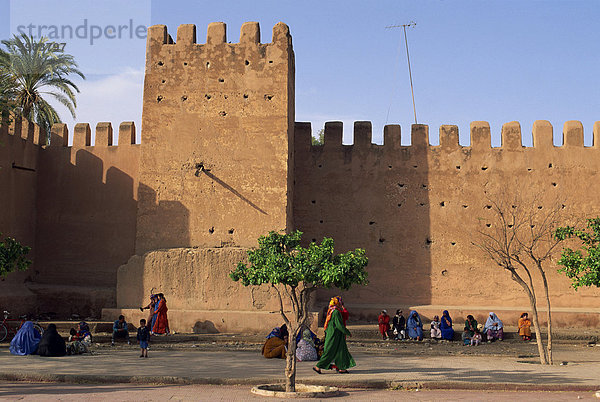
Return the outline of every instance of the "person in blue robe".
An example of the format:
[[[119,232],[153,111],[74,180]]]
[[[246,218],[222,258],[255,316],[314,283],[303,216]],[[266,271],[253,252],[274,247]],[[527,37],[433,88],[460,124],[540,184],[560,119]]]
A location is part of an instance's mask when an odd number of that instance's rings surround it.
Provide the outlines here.
[[[9,349],[11,354],[16,355],[28,355],[36,353],[41,339],[41,334],[34,328],[34,324],[30,321],[26,321],[21,327],[10,343]]]

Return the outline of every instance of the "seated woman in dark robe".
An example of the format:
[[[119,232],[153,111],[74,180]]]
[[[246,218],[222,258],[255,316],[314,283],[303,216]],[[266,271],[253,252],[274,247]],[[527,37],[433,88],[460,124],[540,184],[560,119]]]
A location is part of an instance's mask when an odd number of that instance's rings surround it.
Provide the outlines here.
[[[40,356],[53,357],[57,357],[66,355],[66,346],[65,341],[58,333],[55,324],[49,324],[47,329],[42,336],[38,348],[38,353]]]
[[[285,324],[280,327],[275,327],[272,331],[267,337],[267,339],[262,349],[262,353],[265,358],[279,358],[286,359],[286,349],[289,335],[286,324]]]

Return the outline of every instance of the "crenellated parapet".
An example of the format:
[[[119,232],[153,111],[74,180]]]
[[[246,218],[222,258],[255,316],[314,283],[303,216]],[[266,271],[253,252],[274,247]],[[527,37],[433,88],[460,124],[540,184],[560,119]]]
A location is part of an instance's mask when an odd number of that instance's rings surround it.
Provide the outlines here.
[[[15,117],[10,119],[7,118],[3,119],[0,125],[0,139],[3,136],[12,136],[9,138],[19,138],[26,142],[41,146],[46,145],[46,132],[38,125],[20,117]]]
[[[74,148],[95,147],[112,147],[117,145],[122,146],[137,145],[136,138],[136,128],[134,122],[123,122],[119,125],[117,141],[114,141],[114,134],[111,122],[101,122],[96,124],[94,144],[92,146],[92,132],[89,123],[77,123],[74,128],[72,145]],[[50,148],[63,147],[68,147],[69,137],[69,130],[66,124],[58,123],[52,126],[50,137]]]
[[[383,134],[384,140],[383,145],[374,144],[371,122],[365,121],[355,121],[353,129],[353,144],[345,146],[342,142],[343,122],[326,122],[324,129],[324,145],[311,146],[312,127],[310,123],[304,122],[296,122],[295,129],[295,146],[297,151],[305,151],[324,152],[343,149],[360,151],[373,150],[397,150],[401,148],[416,152],[428,150],[436,150],[440,152],[452,152],[458,150],[471,150],[475,152],[482,152],[494,150],[509,151],[520,151],[528,149],[600,149],[600,121],[595,123],[593,129],[593,146],[584,146],[584,131],[582,123],[578,121],[568,121],[564,124],[562,133],[563,140],[561,146],[554,146],[553,141],[553,127],[548,121],[540,120],[534,122],[532,129],[533,147],[527,147],[523,146],[521,126],[518,122],[505,123],[502,127],[501,134],[501,147],[491,147],[491,132],[489,123],[484,121],[475,121],[470,124],[470,145],[464,146],[459,143],[459,128],[455,125],[442,125],[439,129],[439,145],[431,145],[429,141],[429,126],[420,124],[412,124],[410,134],[411,145],[402,146],[401,126],[397,125],[385,125]]]

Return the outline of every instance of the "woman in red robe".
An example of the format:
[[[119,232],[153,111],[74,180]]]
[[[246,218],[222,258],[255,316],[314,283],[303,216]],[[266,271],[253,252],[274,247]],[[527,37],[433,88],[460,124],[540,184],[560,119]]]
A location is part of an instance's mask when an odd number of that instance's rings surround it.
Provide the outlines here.
[[[156,311],[156,319],[152,331],[155,334],[169,334],[169,326],[168,322],[167,313],[168,309],[166,304],[166,300],[163,294],[159,292],[158,297],[158,307]]]

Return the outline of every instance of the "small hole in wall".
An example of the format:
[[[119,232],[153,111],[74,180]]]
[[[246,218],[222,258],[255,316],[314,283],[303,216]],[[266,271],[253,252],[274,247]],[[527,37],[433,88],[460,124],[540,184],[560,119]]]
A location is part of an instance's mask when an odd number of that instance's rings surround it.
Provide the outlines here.
[[[248,94],[243,94],[243,98],[246,99],[248,99]]]
[[[456,242],[451,242],[451,245],[454,246],[456,245]]]
[[[322,167],[321,163],[320,165],[318,165],[319,168],[323,168]]]
[[[433,242],[434,241],[429,238],[426,238],[425,242],[426,246],[428,246],[432,244]]]
[[[224,79],[223,78],[219,78],[218,81],[219,82],[223,83],[224,81]]]
[[[402,183],[398,183],[398,186],[402,188],[406,185]]]
[[[205,94],[205,98],[208,100],[212,99],[211,98],[211,95],[207,94]]]
[[[161,82],[162,82],[163,84],[167,81],[163,79]]]
[[[264,97],[264,99],[269,101],[273,99],[273,95],[265,94]]]
[[[184,62],[183,65],[186,66],[189,64],[186,62]]]
[[[227,115],[228,114],[224,111],[220,111],[219,114],[219,115],[223,117]]]
[[[208,230],[210,234],[213,234],[215,230],[214,227],[212,227]]]
[[[565,209],[566,205],[564,204],[562,204],[561,207],[561,209]]]
[[[531,168],[529,168],[526,170],[531,172],[533,169]]]
[[[542,208],[543,210],[543,206],[538,206],[537,208],[541,210]]]
[[[554,182],[553,181],[552,186],[556,187],[558,185],[556,184],[558,183]]]
[[[440,206],[443,207],[445,207],[445,201],[441,201],[443,202],[440,202]]]
[[[322,224],[322,223],[325,221],[321,220],[318,222]]]
[[[549,163],[548,168],[552,168],[553,166],[553,164],[551,163]]]
[[[461,206],[465,209],[468,208],[468,205],[465,204]]]
[[[388,165],[388,168],[391,169],[392,169],[392,165]]]
[[[458,164],[456,167],[457,170],[460,170],[461,168],[460,164],[459,166]]]
[[[274,62],[271,60],[269,60],[269,64],[272,64]]]
[[[234,233],[234,229],[232,228],[233,229],[229,229],[228,232],[229,234],[233,234]]]
[[[183,95],[181,98],[182,101],[185,101],[189,98],[185,95]]]
[[[514,225],[513,224],[509,224],[508,226],[507,224],[508,228],[513,228]]]
[[[423,203],[419,203],[420,206],[424,206],[427,204]]]
[[[418,165],[413,165],[413,168],[416,168],[414,169],[418,168]]]
[[[486,166],[482,166],[481,169],[483,171],[487,170],[489,168]]]
[[[515,205],[511,205],[512,208],[515,209],[518,207]]]
[[[427,188],[427,185],[426,184],[422,184],[422,188]]]
[[[228,99],[228,96],[226,95],[224,95],[224,99]]]
[[[206,68],[210,68],[210,62],[206,62]]]
[[[379,238],[379,243],[381,243],[381,244],[385,242],[385,238]]]
[[[159,65],[157,66],[163,66],[164,65],[163,61],[159,61],[157,64]]]
[[[245,64],[246,66],[250,64],[251,63],[247,60],[245,60]]]
[[[489,223],[488,222],[485,226],[489,228],[490,226],[491,228],[491,224]]]
[[[448,272],[445,268],[442,272],[441,270],[441,275],[443,276],[447,276]]]
[[[375,221],[371,221],[370,220],[369,225],[371,225],[375,224]]]
[[[398,203],[397,206],[400,207],[403,205],[400,203]]]
[[[535,225],[534,224],[529,226],[531,227],[529,228],[533,228],[531,229],[535,228]]]
[[[311,203],[314,204],[316,203],[316,200],[311,200]]]
[[[163,100],[163,96],[159,95],[157,98],[157,102],[159,103]]]
[[[483,208],[487,209],[491,209],[493,207],[491,205],[487,205]]]

